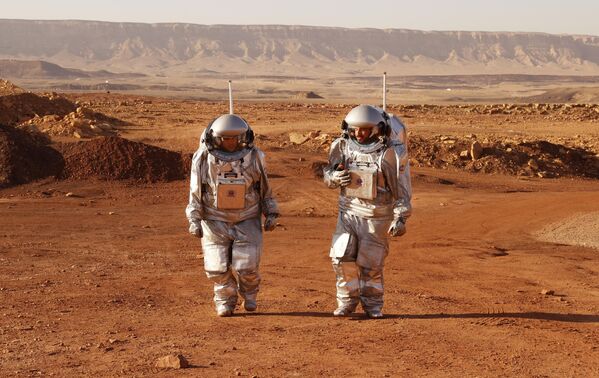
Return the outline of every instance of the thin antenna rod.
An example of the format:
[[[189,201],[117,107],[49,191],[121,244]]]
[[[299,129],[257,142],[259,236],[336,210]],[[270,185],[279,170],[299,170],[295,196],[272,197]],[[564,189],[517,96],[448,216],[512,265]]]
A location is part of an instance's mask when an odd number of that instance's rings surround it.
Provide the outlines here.
[[[232,91],[231,80],[228,80],[229,99],[229,114],[233,114],[233,100]]]
[[[383,111],[386,111],[386,95],[387,91],[386,84],[386,72],[384,72],[383,75]]]

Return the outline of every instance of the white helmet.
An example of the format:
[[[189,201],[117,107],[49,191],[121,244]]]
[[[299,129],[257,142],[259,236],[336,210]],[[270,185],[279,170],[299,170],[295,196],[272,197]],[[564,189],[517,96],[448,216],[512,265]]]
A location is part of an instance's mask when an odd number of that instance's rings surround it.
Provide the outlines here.
[[[217,153],[220,159],[226,156],[233,158],[238,155],[244,155],[253,146],[254,134],[247,122],[237,115],[231,114],[227,114],[219,117],[212,121],[205,133],[204,141],[208,150],[213,153]],[[221,148],[223,138],[229,138],[232,137],[237,137],[237,147],[235,151],[228,153]]]
[[[369,105],[360,105],[350,110],[342,123],[342,129],[346,138],[352,136],[352,129],[363,128],[372,128],[371,135],[372,137],[385,138],[388,133],[388,117],[386,113],[379,108]]]

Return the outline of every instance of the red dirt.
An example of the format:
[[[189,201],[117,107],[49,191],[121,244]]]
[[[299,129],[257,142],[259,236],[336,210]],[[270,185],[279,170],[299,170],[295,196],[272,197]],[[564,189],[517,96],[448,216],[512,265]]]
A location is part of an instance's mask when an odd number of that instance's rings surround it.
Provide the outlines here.
[[[347,376],[508,377],[599,376],[599,262],[596,249],[538,241],[533,233],[575,215],[599,212],[599,181],[562,178],[546,180],[535,177],[475,174],[460,170],[413,167],[414,209],[406,237],[392,239],[385,269],[385,319],[373,321],[359,313],[348,319],[333,318],[335,281],[328,253],[337,213],[337,191],[327,189],[311,170],[327,158],[325,149],[306,150],[303,146],[282,146],[278,135],[291,130],[305,133],[317,129],[335,135],[344,107],[308,107],[249,103],[238,106],[260,136],[257,145],[267,151],[267,168],[283,215],[275,231],[265,234],[261,271],[263,278],[257,313],[249,314],[238,307],[234,318],[217,318],[214,313],[211,285],[204,275],[200,241],[188,235],[184,211],[188,195],[188,181],[149,184],[87,179],[37,182],[0,190],[0,376],[197,376],[216,377]],[[131,105],[117,107],[117,102],[137,103],[133,98],[86,94],[91,108],[132,123],[121,130],[125,136],[173,150],[194,151],[206,120],[228,109],[198,102],[155,99],[143,104],[144,112]],[[596,145],[598,122],[576,122],[565,125],[510,116],[510,127],[530,140],[547,140],[556,144],[558,137]],[[481,142],[489,131],[506,140],[514,135],[497,126],[498,115],[463,115],[460,125],[440,116],[438,124],[416,116],[408,120],[414,135],[465,134],[476,133]],[[155,367],[156,358],[171,354],[183,354],[192,368],[166,372]],[[553,150],[537,144],[532,151]],[[467,123],[475,119],[478,124],[474,131]]]
[[[186,166],[189,161],[183,159],[179,153],[137,142],[130,141],[119,137],[105,137],[83,142],[65,144],[60,147],[64,158],[65,164],[61,177],[73,179],[98,178],[105,180],[117,180],[130,179],[145,182],[162,182],[182,179],[186,177],[186,172],[190,169]]]
[[[0,188],[8,186],[23,184],[35,180],[50,176],[55,176],[61,171],[63,164],[62,158],[58,152],[51,148],[44,145],[42,141],[27,133],[8,126],[4,126],[0,125]]]

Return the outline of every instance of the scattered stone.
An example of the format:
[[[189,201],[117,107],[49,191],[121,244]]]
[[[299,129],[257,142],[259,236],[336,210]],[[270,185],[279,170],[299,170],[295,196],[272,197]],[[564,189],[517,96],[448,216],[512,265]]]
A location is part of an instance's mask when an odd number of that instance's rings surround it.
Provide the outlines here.
[[[109,212],[108,215],[114,215],[117,213],[113,212]]]
[[[553,173],[548,171],[539,171],[541,172],[537,172],[538,177],[543,178],[555,178],[556,176],[557,175]]]
[[[307,136],[311,139],[313,139],[317,138],[320,134],[320,130],[315,130],[317,131],[313,131],[309,132]]]
[[[530,159],[527,163],[527,165],[531,168],[535,170],[537,170],[539,169],[539,165],[538,164],[534,159]]]
[[[556,293],[555,292],[554,290],[545,289],[544,288],[541,292],[542,295],[552,296]]]
[[[310,139],[309,137],[299,133],[294,132],[290,132],[292,133],[289,133],[289,139],[291,143],[298,145],[300,145],[306,142]]]
[[[483,148],[481,144],[477,141],[476,141],[471,144],[470,151],[470,155],[472,159],[473,160],[477,160],[481,158],[483,153]]]
[[[157,359],[155,365],[157,368],[176,369],[183,369],[189,367],[189,364],[185,357],[179,354],[172,354]]]
[[[469,158],[470,155],[468,150],[464,150],[460,152],[460,158],[465,160]]]

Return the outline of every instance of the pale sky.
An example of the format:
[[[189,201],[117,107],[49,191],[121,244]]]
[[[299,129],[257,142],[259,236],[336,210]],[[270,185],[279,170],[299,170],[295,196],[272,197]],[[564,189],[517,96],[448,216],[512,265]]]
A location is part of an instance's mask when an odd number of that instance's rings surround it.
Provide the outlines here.
[[[180,22],[202,24],[271,24],[387,28],[400,28],[424,30],[509,31],[527,31],[560,34],[576,34],[599,35],[599,0],[387,0],[343,1],[321,0],[298,0],[294,1],[274,0],[167,0],[163,1],[143,0],[0,0],[0,19],[41,19],[45,20],[66,19],[93,20],[121,22]]]

